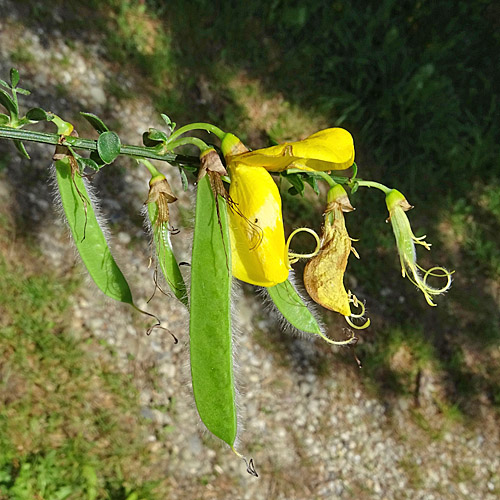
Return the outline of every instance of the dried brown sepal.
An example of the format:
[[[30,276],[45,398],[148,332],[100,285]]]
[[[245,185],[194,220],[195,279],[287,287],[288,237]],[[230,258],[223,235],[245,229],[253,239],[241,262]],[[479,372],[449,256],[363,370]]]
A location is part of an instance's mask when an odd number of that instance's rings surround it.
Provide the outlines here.
[[[158,208],[158,216],[155,222],[156,226],[169,221],[169,211],[168,204],[174,202],[178,199],[173,193],[168,181],[163,176],[159,176],[156,178],[152,178],[150,182],[150,189],[146,203],[156,203]]]
[[[198,182],[205,176],[207,172],[213,172],[219,174],[219,176],[228,175],[228,174],[219,156],[216,151],[212,148],[211,148],[204,152],[200,156],[200,167],[198,175]]]

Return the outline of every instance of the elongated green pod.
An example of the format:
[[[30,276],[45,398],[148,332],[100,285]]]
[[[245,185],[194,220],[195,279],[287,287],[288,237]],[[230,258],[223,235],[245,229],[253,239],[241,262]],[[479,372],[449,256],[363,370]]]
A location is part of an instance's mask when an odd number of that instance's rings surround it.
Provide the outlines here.
[[[313,314],[308,307],[291,282],[287,280],[272,287],[266,288],[275,306],[287,321],[298,330],[307,333],[315,334],[323,336],[320,325]]]
[[[226,202],[222,197],[218,195],[218,211],[208,174],[198,182],[191,270],[190,313],[190,353],[193,390],[197,408],[203,422],[210,432],[232,446],[236,438],[237,424],[233,371],[230,304],[231,280],[231,261]]]
[[[131,290],[123,274],[116,263],[111,253],[102,229],[98,221],[83,179],[72,165],[70,155],[55,161],[56,180],[59,190],[62,205],[78,252],[92,279],[102,292],[114,299],[134,306]]]
[[[173,251],[171,243],[169,227],[167,222],[158,222],[158,215],[159,211],[156,203],[147,203],[148,215],[152,229],[152,234],[159,266],[168,285],[176,297],[187,307],[189,307],[188,296],[186,286]]]

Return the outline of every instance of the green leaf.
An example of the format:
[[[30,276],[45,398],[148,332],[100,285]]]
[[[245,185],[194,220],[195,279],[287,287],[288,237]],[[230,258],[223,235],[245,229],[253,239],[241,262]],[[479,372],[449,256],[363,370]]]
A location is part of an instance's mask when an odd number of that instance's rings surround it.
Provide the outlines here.
[[[13,140],[14,144],[16,148],[22,155],[28,159],[31,159],[24,145],[21,141],[16,139],[17,140]]]
[[[14,89],[16,87],[19,82],[20,78],[18,70],[15,68],[11,68],[10,73],[10,77],[11,85]]]
[[[7,82],[2,79],[0,79],[0,85],[6,87],[4,88],[10,89],[11,87]]]
[[[151,141],[158,142],[166,142],[168,139],[167,135],[163,132],[154,128],[149,128],[148,134],[147,136]]]
[[[0,89],[0,104],[4,106],[9,112],[12,116],[17,116],[18,112],[18,109],[14,101],[11,96],[4,91],[5,90]]]
[[[151,224],[155,246],[157,259],[164,277],[168,285],[177,298],[187,307],[189,308],[188,296],[187,289],[172,248],[169,228],[167,222],[157,223],[158,213],[158,207],[156,203],[148,203],[147,207],[149,220]]]
[[[176,127],[176,123],[171,120],[167,115],[162,113],[161,116],[164,121],[171,131],[174,131]]]
[[[100,135],[97,141],[97,148],[99,155],[103,161],[107,164],[112,163],[120,153],[121,142],[119,136],[114,132],[108,131],[100,134]]]
[[[192,257],[191,277],[190,346],[191,370],[194,396],[199,414],[208,430],[231,446],[235,443],[237,426],[232,358],[231,318],[230,307],[231,277],[231,262],[226,201],[219,196],[218,200],[220,219],[217,214],[215,199],[210,186],[209,176],[207,175],[198,183]]]
[[[36,121],[34,122],[43,121],[50,121],[51,119],[50,115],[44,110],[41,108],[31,108],[26,114],[26,118],[27,118],[31,121]]]
[[[149,147],[155,147],[159,145],[163,144],[163,141],[154,141],[149,138],[149,132],[144,132],[142,137],[144,146]]]
[[[98,222],[94,208],[91,202],[83,178],[76,172],[72,172],[71,160],[67,157],[57,161],[55,166],[57,182],[63,208],[77,249],[82,260],[95,284],[109,297],[122,302],[134,305],[130,288],[123,274],[113,258],[101,227]]]
[[[307,175],[304,180],[310,185],[316,194],[317,195],[321,194],[320,193],[318,184],[317,179],[315,176]]]
[[[178,167],[181,178],[182,186],[183,186],[183,190],[186,191],[188,190],[188,180],[185,171],[182,167]]]
[[[80,113],[90,124],[99,134],[109,131],[109,129],[99,117],[94,114],[85,112],[80,112]]]
[[[15,92],[23,95],[31,95],[31,92],[28,90],[23,88],[17,87],[15,90]]]
[[[10,122],[10,118],[9,116],[2,113],[0,113],[0,125],[4,125],[9,123]]]
[[[164,121],[165,121],[166,125],[170,125],[172,122],[170,118],[171,117],[167,117],[169,116],[163,113],[161,113],[161,116]]]
[[[316,334],[323,336],[321,328],[316,319],[304,301],[290,281],[286,280],[285,282],[276,285],[272,287],[267,288],[268,293],[278,310],[289,323],[298,330],[308,333]]]
[[[91,170],[99,171],[102,166],[103,165],[99,166],[93,159],[89,158],[81,157],[77,157],[76,160],[78,164],[80,172],[84,171],[86,167],[93,169]]]
[[[353,186],[351,188],[351,194],[355,194],[359,187],[359,185],[356,181]]]
[[[305,188],[305,187],[304,183],[300,174],[287,174],[285,173],[281,175],[291,184],[292,184],[293,188],[288,191],[292,194],[299,194],[303,196]],[[294,188],[295,192],[292,192]]]
[[[99,169],[106,165],[100,157],[97,151],[92,151],[89,156],[90,156],[90,159],[95,162],[98,166]]]

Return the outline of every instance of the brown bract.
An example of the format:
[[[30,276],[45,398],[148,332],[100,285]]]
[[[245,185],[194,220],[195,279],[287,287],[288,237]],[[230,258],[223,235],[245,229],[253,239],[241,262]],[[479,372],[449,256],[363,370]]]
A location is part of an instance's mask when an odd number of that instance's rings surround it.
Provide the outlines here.
[[[150,182],[150,189],[146,203],[156,203],[158,208],[158,216],[156,220],[156,224],[160,224],[169,221],[169,213],[168,204],[174,202],[178,199],[173,193],[167,180],[164,177],[157,180],[153,179]]]

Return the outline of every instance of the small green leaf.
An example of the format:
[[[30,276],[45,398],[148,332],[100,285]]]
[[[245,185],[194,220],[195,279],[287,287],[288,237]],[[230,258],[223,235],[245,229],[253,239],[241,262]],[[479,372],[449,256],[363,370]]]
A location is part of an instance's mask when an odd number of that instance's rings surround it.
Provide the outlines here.
[[[356,181],[353,186],[351,188],[351,194],[352,194],[356,193],[357,189],[358,191],[359,185]]]
[[[102,166],[103,165],[99,166],[93,159],[89,158],[81,157],[77,157],[76,160],[78,164],[80,172],[84,171],[86,167],[91,168],[92,170],[99,171]]]
[[[172,122],[170,118],[165,114],[162,113],[161,116],[164,121],[165,121],[166,125],[170,125]]]
[[[12,87],[15,88],[19,82],[20,78],[18,70],[15,68],[11,68],[10,73],[10,78]]]
[[[276,285],[272,287],[266,288],[277,309],[292,326],[301,331],[308,333],[316,334],[322,336],[321,328],[316,319],[290,281],[286,280],[285,282]]]
[[[16,148],[20,153],[28,159],[31,159],[24,145],[21,141],[16,139],[16,140],[13,141]]]
[[[176,123],[171,121],[171,119],[166,115],[162,113],[161,116],[172,133],[174,131],[176,127]]]
[[[15,90],[15,92],[23,95],[29,95],[32,93],[28,90],[23,88],[17,87]]]
[[[233,447],[236,435],[237,423],[232,357],[231,317],[230,306],[231,278],[231,260],[227,208],[225,200],[219,196],[218,201],[220,218],[218,217],[216,203],[210,184],[209,176],[207,175],[198,182],[192,257],[190,303],[191,307],[190,322],[190,348],[191,370],[193,389],[196,405],[201,418],[208,430]]]
[[[163,132],[154,128],[149,128],[148,134],[148,138],[152,141],[157,142],[166,142],[168,139],[167,135]]]
[[[92,151],[89,156],[90,156],[91,161],[92,160],[97,164],[99,169],[106,165],[100,157],[97,151]]]
[[[314,176],[307,175],[304,180],[310,185],[316,194],[317,195],[321,194],[320,193],[319,187],[318,185],[317,178]]]
[[[288,191],[292,194],[299,194],[303,196],[305,188],[305,187],[304,183],[300,174],[285,174],[287,173],[281,175],[290,183],[294,187]],[[295,192],[293,192],[293,189],[295,189]]]
[[[11,96],[4,91],[5,90],[0,89],[0,104],[4,106],[9,112],[11,115],[17,116],[17,111],[18,109],[14,101]]]
[[[2,113],[0,113],[0,125],[4,125],[9,123],[10,122],[10,118],[9,116]]]
[[[37,122],[42,121],[50,121],[51,119],[50,115],[44,110],[41,108],[31,108],[26,114],[26,118],[27,118],[31,121]]]
[[[97,141],[97,148],[99,155],[103,161],[107,164],[112,163],[120,153],[121,142],[119,137],[116,133],[111,131],[107,131],[100,134],[100,135]]]
[[[188,190],[188,180],[185,171],[182,167],[178,167],[181,178],[182,186],[183,186],[183,190],[186,191]]]
[[[144,132],[142,137],[144,146],[149,147],[155,147],[160,145],[163,144],[163,141],[154,141],[149,138],[149,132]]]
[[[80,112],[80,113],[91,125],[99,134],[109,131],[109,129],[99,117],[94,114],[85,112]]]
[[[1,79],[0,80],[0,85],[8,89],[12,88],[11,87],[7,82]]]

